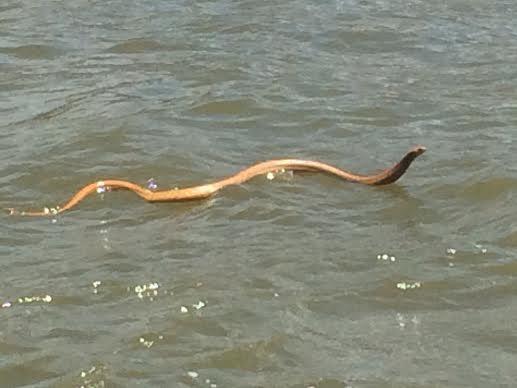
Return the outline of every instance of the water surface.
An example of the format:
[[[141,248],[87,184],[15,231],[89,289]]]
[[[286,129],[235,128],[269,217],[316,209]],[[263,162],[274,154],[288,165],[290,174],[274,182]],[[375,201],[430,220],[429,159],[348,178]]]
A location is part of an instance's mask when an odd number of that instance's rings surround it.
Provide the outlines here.
[[[452,1],[200,1],[51,1],[3,0],[0,10],[0,207],[40,208],[60,204],[82,185],[103,178],[127,179],[142,184],[154,176],[160,188],[197,184],[228,175],[256,161],[280,157],[313,158],[362,173],[387,167],[417,143],[429,148],[395,186],[361,187],[316,174],[282,174],[271,180],[261,177],[202,202],[147,204],[130,193],[116,192],[93,196],[72,211],[55,218],[2,218],[0,225],[0,347],[0,385],[7,387],[126,387],[147,386],[202,387],[466,387],[513,386],[516,379],[517,257],[516,153],[517,93],[516,6],[510,2]]]

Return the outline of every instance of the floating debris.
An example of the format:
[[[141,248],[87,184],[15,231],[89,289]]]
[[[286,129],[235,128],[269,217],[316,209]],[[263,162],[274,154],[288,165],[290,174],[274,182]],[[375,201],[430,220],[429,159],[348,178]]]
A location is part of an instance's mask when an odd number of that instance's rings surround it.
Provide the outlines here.
[[[143,337],[140,337],[138,341],[139,341],[139,343],[148,348],[152,347],[155,342],[156,342],[156,337],[155,340],[150,340]],[[163,338],[163,335],[159,335],[157,338],[160,340],[164,339]]]
[[[208,377],[207,379],[206,377],[205,382],[210,388],[217,388],[217,384],[213,383]]]
[[[484,245],[479,244],[475,244],[476,248],[480,249],[483,254],[487,253],[487,249],[482,246]]]
[[[269,180],[271,180],[275,179],[277,175],[281,175],[288,178],[292,178],[293,176],[293,171],[291,170],[286,170],[285,168],[282,168],[271,171],[266,174],[266,178]]]
[[[407,317],[400,313],[396,313],[396,319],[398,324],[400,328],[405,328],[407,324],[411,323],[415,327],[420,324],[420,321],[415,314],[411,318]]]
[[[196,304],[191,305],[196,309],[198,310],[206,306],[206,304],[202,301],[200,301]]]
[[[78,387],[83,388],[105,388],[105,383],[102,377],[102,372],[106,368],[102,366],[98,367],[93,366],[87,371],[81,371],[80,376],[83,380],[81,385]]]
[[[396,261],[396,257],[395,256],[391,256],[385,253],[383,254],[378,254],[377,256],[377,260],[389,261],[393,262]]]
[[[42,296],[29,296],[19,297],[15,302],[7,301],[2,303],[1,308],[7,308],[12,307],[13,303],[23,304],[39,302],[49,303],[52,302],[53,298],[49,295],[46,295]]]
[[[93,366],[89,369],[88,374],[91,374],[95,372],[96,368],[97,367]]]
[[[404,328],[405,326],[406,325],[404,316],[400,313],[397,313],[396,318],[400,328]]]
[[[140,343],[148,348],[150,348],[154,343],[154,341],[148,341],[144,339],[146,338],[140,337],[139,340]]]
[[[456,251],[457,253],[456,249],[452,248],[447,248],[446,253],[447,251],[447,254],[451,255],[455,255]]]
[[[180,309],[181,313],[188,313],[188,308],[185,306],[181,306]]]
[[[98,181],[97,184],[97,190],[96,188],[97,193],[101,194],[106,192],[106,189],[104,181]]]
[[[158,186],[154,178],[151,178],[147,180],[147,188],[150,190],[155,190],[159,187]]]
[[[157,282],[153,282],[148,284],[138,285],[134,287],[134,292],[137,294],[138,298],[142,299],[145,297],[144,296],[148,297],[150,301],[154,301],[154,296],[158,295],[159,284]]]
[[[187,373],[189,377],[194,378],[192,379],[198,378],[199,374],[197,372],[193,371],[188,371]]]
[[[27,303],[42,302],[49,303],[52,301],[52,297],[50,295],[46,295],[44,296],[27,296],[19,298],[18,298],[17,302],[21,304],[23,303]]]
[[[93,291],[94,294],[97,294],[98,292],[98,288],[101,284],[101,281],[93,281],[92,284],[94,288]]]
[[[404,290],[420,288],[421,287],[421,283],[419,282],[410,283],[400,282],[401,283],[397,283],[397,288]]]

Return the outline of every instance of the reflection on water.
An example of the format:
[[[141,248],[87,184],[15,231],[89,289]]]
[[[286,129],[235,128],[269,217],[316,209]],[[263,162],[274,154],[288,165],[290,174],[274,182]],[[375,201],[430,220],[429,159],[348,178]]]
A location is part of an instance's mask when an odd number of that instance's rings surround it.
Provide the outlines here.
[[[517,240],[514,203],[516,156],[511,147],[516,138],[515,6],[511,3],[366,1],[288,2],[210,1],[191,3],[174,1],[42,2],[7,0],[0,5],[0,188],[0,206],[38,209],[64,201],[85,183],[114,177],[134,181],[153,190],[193,185],[227,176],[256,161],[282,157],[313,158],[364,174],[388,165],[413,145],[423,144],[429,149],[395,186],[363,187],[316,174],[274,173],[225,190],[207,201],[150,204],[127,192],[107,192],[92,196],[71,212],[49,218],[4,218],[0,226],[1,305],[0,376],[1,386],[103,387],[156,386],[201,387],[344,387],[513,386],[517,376],[514,325],[517,315],[514,250]]]

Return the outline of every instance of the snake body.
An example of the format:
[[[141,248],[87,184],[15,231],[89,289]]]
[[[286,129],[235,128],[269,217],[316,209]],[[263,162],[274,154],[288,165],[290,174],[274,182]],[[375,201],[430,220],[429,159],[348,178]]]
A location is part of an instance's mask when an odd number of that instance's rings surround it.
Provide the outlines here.
[[[115,190],[119,189],[132,191],[140,197],[149,202],[167,202],[204,199],[212,195],[227,186],[241,184],[251,179],[255,176],[283,170],[322,172],[336,176],[346,181],[370,185],[386,185],[394,182],[402,176],[415,158],[425,152],[426,148],[422,146],[416,146],[409,151],[398,163],[376,174],[368,175],[359,175],[318,161],[295,159],[287,159],[269,160],[255,164],[229,177],[210,183],[187,188],[158,191],[153,191],[131,182],[122,180],[108,179],[91,183],[82,188],[71,197],[64,205],[51,208],[45,208],[41,211],[18,211],[12,208],[6,209],[10,215],[39,216],[55,215],[71,209],[77,205],[90,194],[108,189]]]

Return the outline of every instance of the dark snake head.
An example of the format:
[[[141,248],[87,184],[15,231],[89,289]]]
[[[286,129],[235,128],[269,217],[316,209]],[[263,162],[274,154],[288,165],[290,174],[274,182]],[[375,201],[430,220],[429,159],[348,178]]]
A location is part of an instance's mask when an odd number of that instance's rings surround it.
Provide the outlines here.
[[[414,155],[414,157],[416,157],[422,154],[426,151],[426,147],[419,145],[414,147],[410,150],[410,153]]]
[[[392,167],[382,172],[377,180],[371,184],[378,185],[383,185],[392,183],[398,180],[405,172],[409,167],[416,157],[422,154],[426,151],[426,147],[419,145],[409,150],[402,160],[396,164]]]

